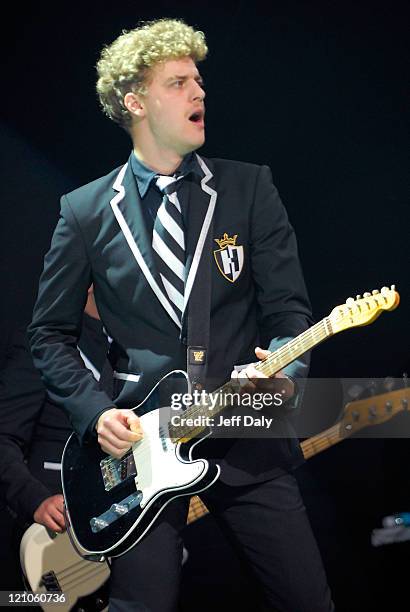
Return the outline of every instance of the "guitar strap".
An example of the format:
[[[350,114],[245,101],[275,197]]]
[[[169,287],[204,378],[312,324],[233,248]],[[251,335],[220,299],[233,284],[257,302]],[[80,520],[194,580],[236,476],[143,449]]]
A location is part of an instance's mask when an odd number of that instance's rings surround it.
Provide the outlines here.
[[[193,390],[201,391],[205,386],[206,381],[207,363],[209,348],[210,326],[211,291],[211,261],[213,228],[213,217],[212,217],[206,238],[204,244],[194,284],[193,285],[188,305],[187,326],[187,371],[190,384]],[[190,214],[195,214],[195,206]]]

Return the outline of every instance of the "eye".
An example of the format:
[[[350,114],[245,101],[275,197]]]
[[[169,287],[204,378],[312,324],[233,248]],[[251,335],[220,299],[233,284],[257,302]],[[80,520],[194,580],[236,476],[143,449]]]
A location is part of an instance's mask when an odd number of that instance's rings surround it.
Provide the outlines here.
[[[185,82],[181,79],[174,81],[174,86],[178,88],[181,88]]]

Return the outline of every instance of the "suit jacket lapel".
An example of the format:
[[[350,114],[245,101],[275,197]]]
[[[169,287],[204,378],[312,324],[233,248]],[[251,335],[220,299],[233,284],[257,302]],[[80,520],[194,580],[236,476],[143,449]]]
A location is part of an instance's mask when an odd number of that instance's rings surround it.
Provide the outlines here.
[[[145,222],[140,198],[130,164],[126,163],[122,168],[114,181],[113,188],[116,193],[110,201],[112,209],[127,242],[129,247],[148,283],[165,310],[177,326],[181,329],[181,324],[178,317],[163,290],[157,274],[152,251],[151,238],[146,230]]]
[[[187,267],[188,271],[185,285],[184,300],[184,316],[187,311],[187,306],[203,252],[204,244],[214,212],[217,198],[217,193],[214,187],[214,180],[212,170],[212,166],[209,161],[205,162],[199,155],[196,155],[198,163],[203,173],[200,183],[193,181],[190,184],[189,203],[189,229],[187,239]]]

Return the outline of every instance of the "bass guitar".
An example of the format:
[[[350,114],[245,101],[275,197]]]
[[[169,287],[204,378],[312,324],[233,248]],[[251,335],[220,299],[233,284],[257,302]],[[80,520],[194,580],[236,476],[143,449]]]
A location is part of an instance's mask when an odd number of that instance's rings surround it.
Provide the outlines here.
[[[97,564],[83,559],[74,549],[67,533],[52,533],[42,525],[34,523],[24,533],[20,546],[20,562],[25,582],[32,592],[43,594],[64,593],[65,602],[52,603],[42,603],[40,598],[40,606],[46,612],[55,612],[56,608],[61,612],[102,612],[108,610],[108,587],[107,580],[110,574],[110,570],[107,561]]]

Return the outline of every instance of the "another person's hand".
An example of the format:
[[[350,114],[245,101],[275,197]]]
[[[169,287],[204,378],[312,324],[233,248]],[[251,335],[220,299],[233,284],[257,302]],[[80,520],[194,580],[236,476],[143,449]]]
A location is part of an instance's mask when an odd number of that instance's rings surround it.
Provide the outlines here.
[[[239,372],[234,370],[231,375],[231,379],[238,379],[241,384],[241,392],[252,393],[258,392],[272,393],[270,394],[281,393],[283,402],[291,398],[295,392],[295,386],[292,380],[281,370],[272,377],[268,377],[260,371],[256,369],[254,364],[251,364]],[[264,360],[269,356],[270,352],[257,347],[255,349],[256,357],[260,360]]]
[[[33,517],[35,522],[44,526],[53,531],[60,533],[65,530],[65,520],[63,512],[63,495],[57,494],[58,495],[51,496],[45,499],[38,507],[34,513]]]
[[[138,416],[132,410],[112,408],[102,413],[97,422],[96,426],[96,430],[98,434],[98,441],[102,450],[108,454],[116,458],[122,457],[132,445],[142,439],[143,433]]]

